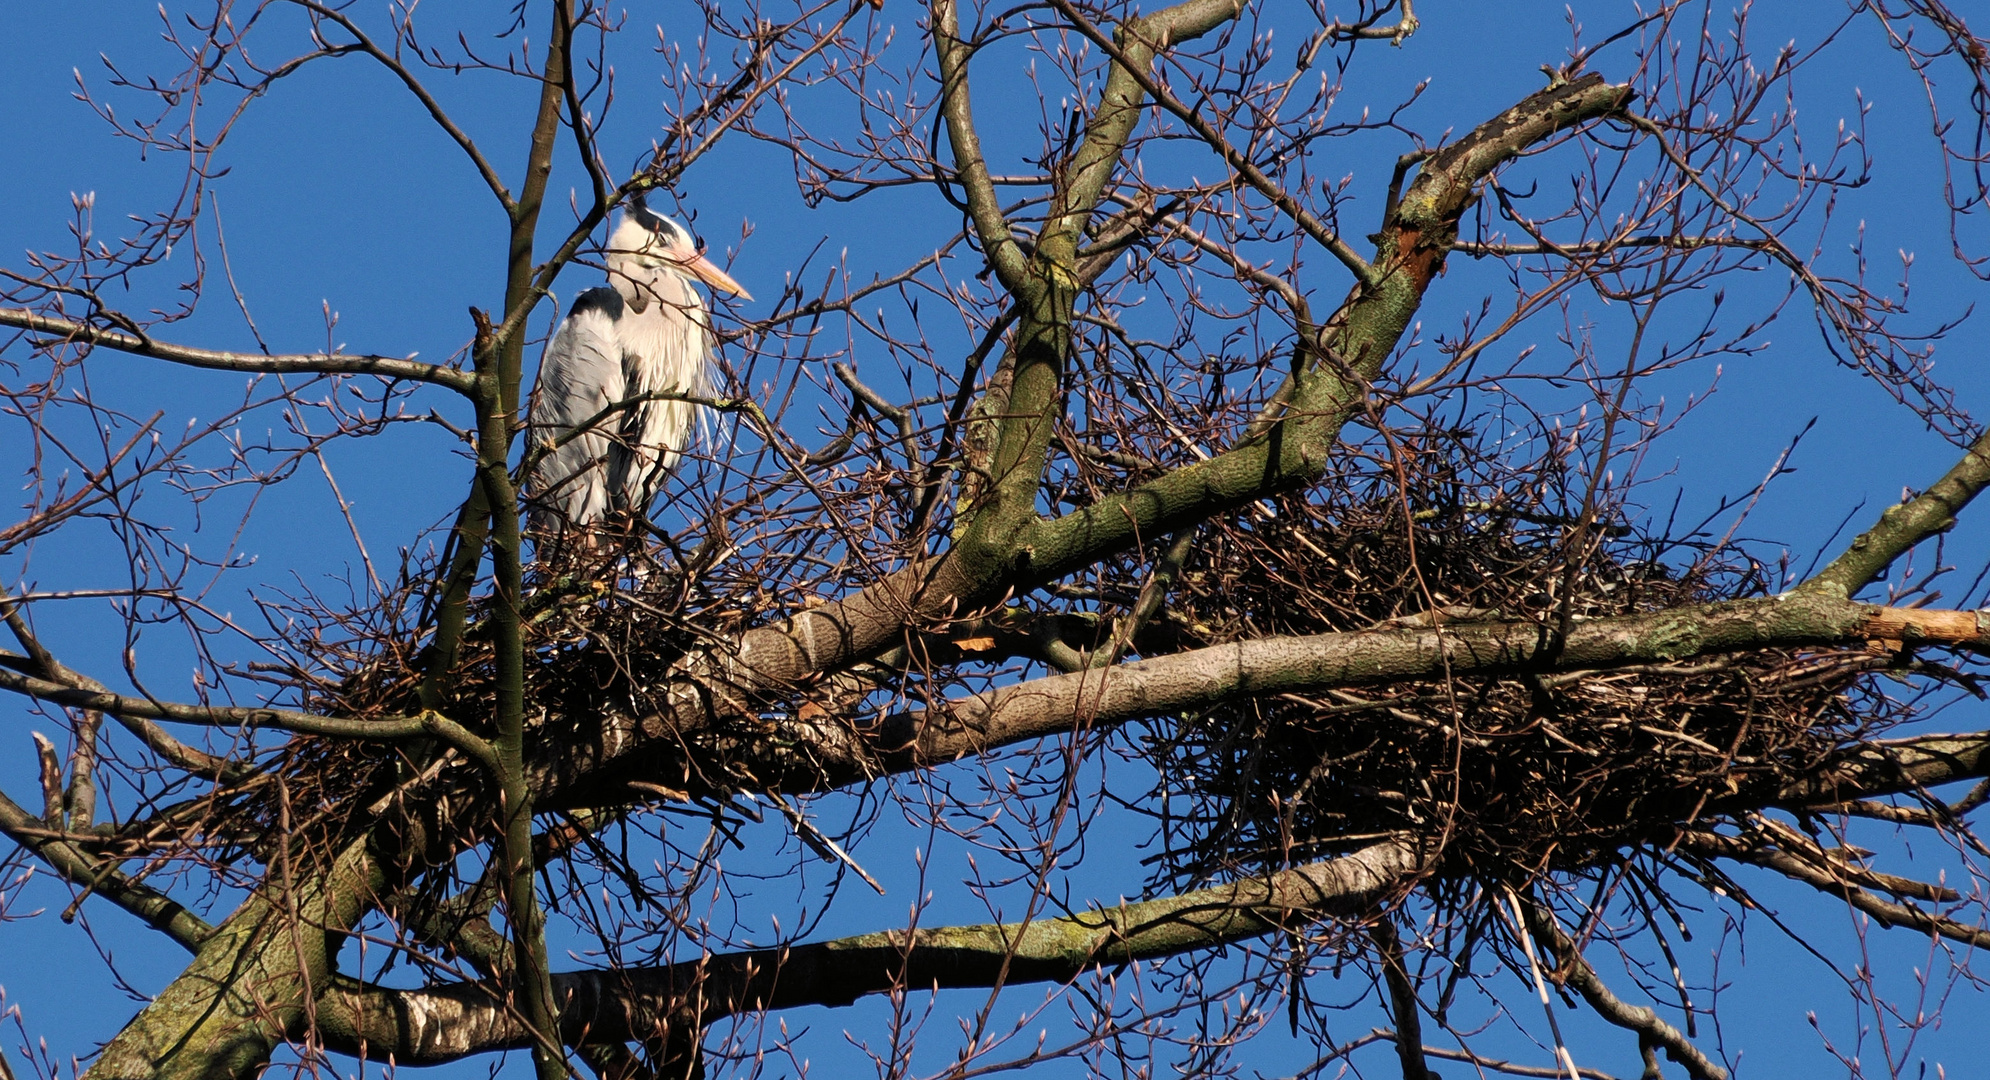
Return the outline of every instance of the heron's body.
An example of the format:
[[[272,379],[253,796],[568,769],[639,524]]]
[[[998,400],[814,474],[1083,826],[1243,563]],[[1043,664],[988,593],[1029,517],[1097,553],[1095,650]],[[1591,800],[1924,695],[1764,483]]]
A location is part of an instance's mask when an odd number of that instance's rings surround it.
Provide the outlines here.
[[[543,537],[595,526],[615,512],[643,514],[688,445],[702,406],[687,398],[709,398],[712,389],[710,320],[691,279],[743,296],[745,291],[698,253],[689,233],[676,223],[651,213],[637,200],[611,235],[607,260],[611,284],[580,294],[544,352],[530,417],[531,443],[559,442],[537,465],[528,485],[533,529]]]

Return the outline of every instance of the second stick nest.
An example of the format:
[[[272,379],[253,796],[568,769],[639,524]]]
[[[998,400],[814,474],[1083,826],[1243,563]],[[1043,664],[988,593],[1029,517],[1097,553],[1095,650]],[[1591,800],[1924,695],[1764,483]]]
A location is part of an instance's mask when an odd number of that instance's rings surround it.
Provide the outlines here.
[[[1408,832],[1438,851],[1440,872],[1509,881],[1587,866],[1632,846],[1670,843],[1682,828],[1718,824],[1728,807],[1774,800],[1774,793],[1906,717],[1910,706],[1874,688],[1868,676],[1901,658],[1855,648],[1760,651],[1605,670],[1443,678],[1263,698],[1158,720],[1149,747],[1163,775],[1161,877],[1180,884],[1318,859]],[[1777,586],[1763,565],[1705,536],[1653,537],[1632,532],[1619,505],[1582,507],[1557,459],[1514,470],[1461,435],[1428,436],[1368,472],[1318,493],[1257,505],[1202,534],[1169,616],[1187,644],[1490,620],[1532,622],[1548,632],[1585,620],[1765,594]]]

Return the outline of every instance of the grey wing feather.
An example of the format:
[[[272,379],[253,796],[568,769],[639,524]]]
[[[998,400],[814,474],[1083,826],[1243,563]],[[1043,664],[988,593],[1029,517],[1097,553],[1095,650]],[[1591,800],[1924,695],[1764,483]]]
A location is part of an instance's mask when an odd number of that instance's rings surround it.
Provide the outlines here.
[[[711,371],[711,341],[705,309],[695,290],[679,275],[665,274],[654,283],[654,302],[644,312],[632,312],[617,325],[626,390],[630,396],[670,393],[709,398],[714,381]],[[630,410],[611,458],[609,485],[617,506],[647,516],[650,503],[690,443],[703,408],[690,400],[663,399],[646,401]]]
[[[529,440],[535,446],[565,437],[625,397],[625,379],[617,327],[623,313],[622,298],[611,289],[599,288],[583,292],[545,350],[529,416]],[[547,535],[570,527],[586,527],[603,521],[611,506],[608,475],[622,418],[611,414],[563,443],[539,462],[528,483],[532,528]]]

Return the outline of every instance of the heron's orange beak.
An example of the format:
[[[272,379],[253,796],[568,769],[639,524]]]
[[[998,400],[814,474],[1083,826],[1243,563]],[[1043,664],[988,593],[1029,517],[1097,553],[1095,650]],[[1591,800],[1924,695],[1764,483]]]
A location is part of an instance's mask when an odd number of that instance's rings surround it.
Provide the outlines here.
[[[750,301],[754,298],[723,270],[703,255],[697,255],[681,263],[684,269],[715,290]]]

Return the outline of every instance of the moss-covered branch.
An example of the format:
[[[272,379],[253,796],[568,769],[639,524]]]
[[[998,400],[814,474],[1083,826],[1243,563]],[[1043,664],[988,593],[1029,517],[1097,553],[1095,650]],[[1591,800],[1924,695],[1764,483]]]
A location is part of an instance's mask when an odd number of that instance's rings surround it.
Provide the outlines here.
[[[1408,843],[1384,842],[1349,855],[1255,879],[1024,924],[987,924],[877,933],[786,948],[720,955],[670,966],[579,972],[555,976],[555,991],[563,999],[562,1037],[606,1041],[653,1038],[662,1026],[706,1023],[735,1013],[813,1005],[846,1005],[864,996],[904,989],[959,989],[1074,980],[1095,967],[1156,959],[1257,937],[1294,923],[1368,911],[1423,870],[1423,859]],[[320,999],[317,1012],[327,1036],[348,1044],[364,1043],[371,1056],[393,1055],[402,1064],[437,1064],[473,1054],[524,1046],[525,1031],[480,983],[400,992],[345,983]]]
[[[1848,548],[1821,571],[1798,587],[1801,592],[1835,595],[1842,598],[1854,596],[1881,575],[1899,557],[1921,541],[1954,527],[1958,513],[1990,483],[1990,432],[1974,441],[1957,464],[1926,491],[1885,511],[1878,522],[1855,539]]]
[[[1132,84],[1122,95],[1137,104],[1141,93],[1147,94],[1211,147],[1236,175],[1267,198],[1300,229],[1334,255],[1365,285],[1378,283],[1378,271],[1316,215],[1306,209],[1288,190],[1261,171],[1249,155],[1235,146],[1202,111],[1179,100],[1147,71],[1156,41],[1164,45],[1182,39],[1175,26],[1188,21],[1178,17],[1172,25],[1159,15],[1128,22],[1111,40],[1066,0],[1052,0],[1053,5],[1115,61],[1113,77]],[[1170,12],[1193,8],[1208,24],[1195,31],[1196,36],[1238,13],[1240,8],[1227,0],[1208,0],[1198,5],[1185,5]],[[1108,104],[1115,98],[1110,82],[1104,98]]]
[[[1072,263],[1086,227],[1120,165],[1128,143],[1154,89],[1150,72],[1157,58],[1173,47],[1200,37],[1237,18],[1244,8],[1233,0],[1188,0],[1124,22],[1108,42],[1088,20],[1064,3],[1056,5],[1073,23],[1105,45],[1113,63],[1086,125],[1085,138],[1060,173],[1052,209],[1039,243],[1060,263]]]
[[[987,481],[972,504],[961,507],[968,524],[959,532],[956,555],[979,581],[1005,578],[1018,550],[1018,533],[1036,521],[1038,497],[1052,435],[1065,410],[1066,381],[1074,359],[1074,322],[1082,284],[1077,249],[1144,111],[1148,70],[1168,47],[1200,36],[1240,14],[1232,0],[1189,0],[1125,23],[1121,28],[1106,79],[1075,153],[1054,175],[1050,214],[1025,268],[1014,280],[1004,277],[1020,316],[1007,363],[1011,371],[995,433]],[[981,173],[967,175],[971,210],[992,257],[998,225],[981,220],[994,209],[984,164],[976,161]],[[965,46],[942,34],[944,50],[963,50]],[[999,224],[999,239],[1007,240],[1008,226]],[[961,82],[959,100],[965,108],[965,82]],[[953,5],[941,5],[951,18]],[[978,203],[973,192],[984,189]]]
[[[1534,94],[1427,160],[1380,235],[1376,253],[1377,283],[1360,289],[1328,323],[1310,366],[1301,372],[1282,417],[1234,449],[1099,501],[1061,518],[1037,524],[1018,538],[1017,583],[1036,584],[1057,579],[1134,543],[1138,537],[1169,533],[1267,496],[1308,486],[1323,475],[1343,425],[1360,410],[1371,382],[1411,322],[1456,237],[1459,219],[1474,199],[1478,187],[1494,170],[1534,145],[1572,127],[1619,112],[1631,99],[1631,90],[1593,75]]]
[[[364,914],[383,879],[365,840],[352,842],[318,871],[297,876],[290,890],[260,889],[204,939],[192,963],[108,1043],[84,1080],[212,1080],[259,1075],[272,1050],[301,1025],[315,996],[329,985],[338,940]]]

